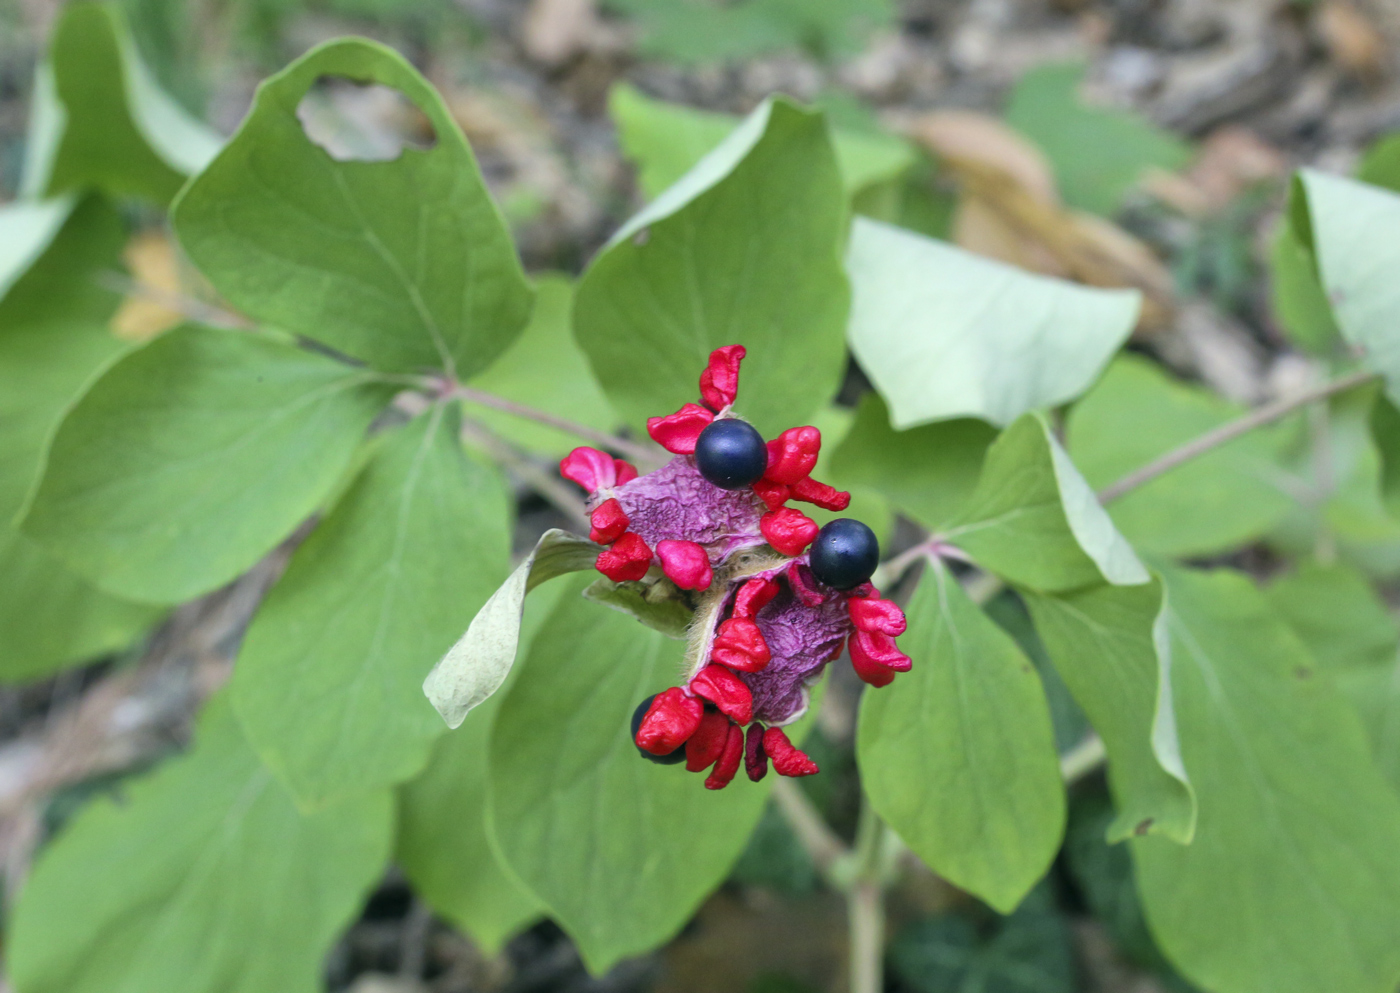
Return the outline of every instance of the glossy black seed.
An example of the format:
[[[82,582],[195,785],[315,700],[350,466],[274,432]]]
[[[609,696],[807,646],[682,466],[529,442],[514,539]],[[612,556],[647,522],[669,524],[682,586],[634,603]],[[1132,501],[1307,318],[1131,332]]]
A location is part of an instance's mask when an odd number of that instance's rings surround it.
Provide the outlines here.
[[[657,764],[669,765],[683,762],[686,758],[685,748],[683,745],[667,755],[656,755],[638,747],[637,749],[641,756]],[[634,711],[631,720],[631,733],[634,744],[644,718],[656,696],[652,695],[644,699]]]
[[[696,443],[695,456],[699,470],[704,478],[718,487],[729,490],[740,489],[757,481],[767,468],[767,449],[762,437],[754,427],[745,421],[733,418],[725,418],[714,421],[701,432]]]
[[[863,523],[853,519],[842,518],[831,521],[821,529],[810,550],[810,567],[815,578],[822,583],[840,590],[848,590],[870,579],[879,561],[878,541],[872,530]]]

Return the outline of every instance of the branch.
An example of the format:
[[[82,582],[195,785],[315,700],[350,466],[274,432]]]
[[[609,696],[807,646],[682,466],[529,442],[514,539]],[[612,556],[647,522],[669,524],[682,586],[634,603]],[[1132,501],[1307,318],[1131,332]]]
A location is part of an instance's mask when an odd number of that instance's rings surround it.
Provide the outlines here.
[[[584,502],[561,479],[543,471],[526,457],[480,422],[463,417],[462,432],[479,444],[548,502],[567,517],[572,525],[586,532],[591,525]]]
[[[1107,758],[1105,744],[1098,735],[1091,733],[1078,744],[1062,755],[1060,759],[1060,769],[1065,785],[1071,785],[1093,772],[1103,765]]]
[[[1260,407],[1189,442],[1119,479],[1098,493],[1099,503],[1106,504],[1117,499],[1177,467],[1229,442],[1248,432],[1279,420],[1302,407],[1376,379],[1378,374],[1367,371],[1358,371],[1305,391],[1293,397],[1280,399]]]
[[[837,866],[849,860],[852,854],[851,850],[829,827],[820,813],[799,787],[789,779],[779,778],[773,786],[772,796],[780,812],[826,882],[838,891],[846,889],[849,884],[837,870]]]
[[[665,461],[659,449],[637,443],[499,396],[460,384],[451,389],[450,396],[539,423],[617,451],[633,459],[651,466],[658,466]]]

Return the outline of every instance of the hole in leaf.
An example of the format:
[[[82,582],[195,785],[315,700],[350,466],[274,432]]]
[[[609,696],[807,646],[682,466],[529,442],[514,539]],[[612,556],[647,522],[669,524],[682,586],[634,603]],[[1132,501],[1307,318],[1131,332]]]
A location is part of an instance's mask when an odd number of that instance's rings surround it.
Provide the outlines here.
[[[341,77],[323,76],[316,81],[296,107],[296,115],[307,137],[337,161],[383,162],[398,158],[406,147],[425,152],[436,144],[436,135],[426,115],[399,90],[377,83],[363,83]]]

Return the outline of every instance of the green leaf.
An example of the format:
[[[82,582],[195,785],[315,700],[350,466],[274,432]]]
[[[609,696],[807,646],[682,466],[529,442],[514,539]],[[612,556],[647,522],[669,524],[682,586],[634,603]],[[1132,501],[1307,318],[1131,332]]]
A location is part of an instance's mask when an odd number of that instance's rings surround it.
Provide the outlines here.
[[[684,925],[702,899],[725,878],[762,813],[773,775],[756,785],[742,777],[718,794],[704,789],[701,775],[688,774],[683,767],[656,765],[640,757],[630,735],[630,718],[639,701],[674,684],[682,650],[678,644],[624,616],[574,595],[588,579],[579,576],[567,585],[560,602],[536,638],[516,682],[498,714],[491,741],[490,776],[492,835],[507,863],[576,942],[589,969],[598,975],[619,960],[662,945]]]
[[[199,171],[215,154],[223,140],[203,124],[189,117],[156,83],[139,57],[118,5],[83,2],[68,5],[54,32],[47,62],[39,69],[23,186],[24,194],[35,197],[94,187],[113,197],[136,196],[164,205],[171,200],[189,175]]]
[[[540,537],[535,547],[481,607],[466,630],[436,664],[424,681],[421,689],[450,729],[460,726],[467,714],[497,692],[507,679],[517,658],[525,600],[528,594],[539,585],[564,574],[593,569],[601,547],[574,534],[551,528]]]
[[[649,199],[654,199],[686,173],[741,124],[740,117],[652,99],[625,82],[614,85],[609,94],[609,113],[617,126],[623,151],[638,166],[641,191]],[[873,185],[889,181],[912,168],[917,158],[909,143],[888,135],[836,127],[831,129],[832,144],[847,195],[853,196]]]
[[[304,805],[409,779],[423,768],[443,724],[418,692],[423,676],[508,570],[510,508],[499,475],[467,454],[457,439],[457,416],[439,405],[384,440],[369,465],[293,557],[286,572],[262,604],[245,640],[232,683],[236,708],[255,748]]]
[[[590,266],[577,291],[574,314],[576,336],[613,405],[634,426],[698,399],[698,378],[714,348],[739,342],[748,348],[736,407],[768,436],[804,420],[834,396],[846,364],[842,332],[849,295],[837,252],[845,228],[845,207],[836,165],[822,116],[779,98],[764,102],[743,124],[655,201],[624,225]]]
[[[1363,351],[1365,365],[1386,377],[1388,395],[1400,399],[1400,336],[1392,317],[1400,307],[1400,284],[1392,276],[1400,265],[1400,195],[1368,184],[1305,169],[1298,175],[1306,198],[1312,248],[1316,255],[1321,281],[1343,337]]]
[[[201,719],[194,749],[125,788],[123,797],[97,800],[83,810],[42,854],[19,899],[7,941],[7,966],[15,987],[28,993],[145,993],[179,990],[183,993],[313,993],[322,989],[323,956],[383,872],[391,844],[394,812],[387,791],[367,792],[312,815],[302,815],[249,748],[225,699],[212,701]]]
[[[602,431],[612,431],[620,422],[594,378],[586,359],[573,339],[570,320],[573,290],[571,281],[563,275],[547,274],[537,279],[535,307],[529,324],[511,347],[484,372],[473,379],[469,386]],[[497,434],[529,450],[560,457],[581,443],[577,436],[507,413],[474,404],[469,407],[469,416],[488,425]]]
[[[1194,797],[1181,757],[1170,683],[1171,658],[1162,619],[1164,604],[1160,580],[1131,587],[1100,586],[1056,596],[1023,595],[1037,629],[1053,662],[1105,744],[1108,754],[1108,773],[1119,813],[1106,833],[1110,843],[1153,832],[1186,844],[1193,835],[1196,814]]]
[[[843,488],[862,487],[877,491],[900,510],[930,529],[937,529],[951,521],[974,491],[986,451],[998,432],[985,422],[970,418],[948,421],[902,431],[891,429],[886,405],[874,391],[861,399],[854,424],[834,452],[831,463],[832,481]]]
[[[908,607],[909,628],[899,644],[913,660],[913,669],[885,688],[865,692],[859,717],[857,748],[862,780],[872,805],[917,855],[938,874],[1008,914],[1050,867],[1064,828],[1065,801],[1048,709],[1036,670],[1010,637],[977,607],[940,562],[934,562]]]
[[[320,46],[260,85],[251,111],[225,149],[188,187],[172,209],[175,229],[189,257],[233,305],[258,319],[313,338],[382,369],[407,372],[429,367],[466,379],[486,368],[508,348],[528,319],[532,296],[501,215],[487,193],[471,150],[440,96],[400,55],[377,43],[347,38]],[[337,161],[308,138],[296,116],[297,104],[319,78],[329,76],[382,84],[399,90],[428,118],[437,138],[431,150],[407,149],[389,162]]]
[[[1271,301],[1278,322],[1291,341],[1306,351],[1325,356],[1335,353],[1341,336],[1325,292],[1320,284],[1316,260],[1312,250],[1285,217],[1274,237],[1269,256]]]
[[[1052,162],[1060,192],[1069,207],[1105,215],[1116,213],[1124,197],[1149,169],[1175,170],[1185,166],[1193,154],[1189,145],[1170,133],[1155,127],[1138,115],[1109,108],[1088,106],[1077,95],[1084,75],[1084,64],[1074,62],[1044,65],[1025,73],[1012,91],[1005,113],[1006,122],[1036,143]]]
[[[487,955],[497,955],[506,940],[544,911],[538,900],[514,878],[490,847],[486,825],[489,738],[495,718],[511,681],[509,676],[505,688],[473,711],[461,727],[439,739],[426,770],[399,790],[399,832],[396,859],[414,886],[438,913],[466,931]],[[525,652],[566,585],[557,583],[548,586],[529,601],[520,630]]]
[[[24,531],[105,590],[156,603],[176,603],[218,588],[249,568],[315,510],[346,469],[367,427],[391,395],[373,374],[262,334],[188,326],[172,331],[121,360],[89,389],[64,420],[53,441],[46,471],[23,525]]]
[[[1114,501],[1108,510],[1119,530],[1144,554],[1167,556],[1196,556],[1231,550],[1258,539],[1276,526],[1290,510],[1290,498],[1280,487],[1279,443],[1283,440],[1277,432],[1253,431],[1179,467]],[[1067,450],[1091,487],[1102,489],[1171,450],[1245,413],[1245,409],[1222,399],[1203,388],[1178,382],[1159,366],[1142,357],[1126,355],[1115,360],[1099,383],[1074,406],[1066,422]]]
[[[1400,133],[1393,132],[1378,139],[1366,152],[1357,168],[1356,177],[1360,181],[1391,190],[1400,193]]]
[[[1271,602],[1358,711],[1369,735],[1377,762],[1393,786],[1400,790],[1400,627],[1368,580],[1354,566],[1302,563],[1295,572],[1273,583],[1266,592]]]
[[[617,583],[604,577],[596,580],[583,591],[584,598],[619,611],[632,617],[642,624],[673,639],[685,640],[695,611],[686,604],[673,584],[659,582],[650,584],[641,581]]]
[[[1133,585],[1149,582],[1148,573],[1098,502],[1094,494],[1055,439],[1043,417],[1028,413],[1011,426],[989,447],[977,486],[955,523],[941,535],[973,556],[979,565],[1020,586],[1051,592],[1107,583]]]
[[[1400,518],[1400,411],[1385,395],[1377,395],[1371,410],[1369,427],[1374,448],[1379,457],[1379,487],[1382,501],[1391,517]]]
[[[14,202],[0,206],[0,230],[4,236],[0,240],[0,299],[4,298],[10,289],[47,250],[72,213],[77,201],[72,197],[62,197],[42,201]]]
[[[1164,952],[1190,980],[1216,993],[1389,993],[1400,979],[1400,947],[1394,940],[1394,922],[1400,914],[1400,803],[1372,764],[1360,724],[1327,679],[1318,679],[1310,655],[1246,577],[1229,571],[1198,573],[1167,571],[1173,693],[1184,760],[1200,806],[1196,835],[1188,847],[1152,837],[1131,841],[1147,918]]]
[[[894,226],[859,217],[854,220],[846,265],[852,284],[852,307],[848,333],[852,351],[890,407],[892,425],[898,430],[954,417],[976,417],[1005,426],[1027,411],[1066,403],[1088,388],[1133,329],[1141,301],[1137,291],[1095,289],[1032,274]]]

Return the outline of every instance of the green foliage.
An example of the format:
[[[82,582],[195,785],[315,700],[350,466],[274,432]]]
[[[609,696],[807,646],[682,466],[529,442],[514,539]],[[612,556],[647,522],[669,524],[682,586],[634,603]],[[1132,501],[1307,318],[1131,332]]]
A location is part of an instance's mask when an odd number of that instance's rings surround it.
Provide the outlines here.
[[[16,906],[6,953],[10,978],[22,993],[147,993],[174,989],[189,993],[258,993],[271,989],[293,993],[320,991],[322,958],[385,868],[393,831],[393,810],[388,792],[365,792],[311,815],[302,814],[245,742],[226,698],[207,707],[192,750],[123,789],[123,797],[92,801],[42,854]]]
[[[236,708],[256,750],[301,801],[307,805],[408,779],[423,768],[443,724],[420,694],[421,678],[507,573],[510,512],[498,474],[466,453],[456,437],[457,419],[453,410],[438,406],[385,439],[360,476],[293,557],[290,566],[263,603],[243,645],[232,686]]]
[[[532,296],[504,222],[484,187],[474,156],[439,95],[403,58],[381,44],[343,39],[320,46],[262,84],[247,118],[222,152],[183,192],[173,211],[174,227],[187,254],[231,304],[263,322],[308,336],[384,371],[412,372],[429,366],[465,379],[483,370],[512,344],[529,317]],[[326,76],[378,83],[400,90],[430,120],[437,139],[431,150],[407,149],[389,162],[337,161],[308,138],[296,116],[297,105],[318,78]]]
[[[1196,556],[1225,551],[1256,540],[1278,525],[1289,511],[1290,499],[1280,487],[1279,443],[1284,439],[1276,432],[1251,432],[1148,483],[1113,502],[1109,512],[1120,531],[1145,555]],[[1074,406],[1066,424],[1067,450],[1092,487],[1102,488],[1183,444],[1243,414],[1244,410],[1201,387],[1176,381],[1158,365],[1129,354],[1115,360],[1099,383]]]
[[[103,588],[154,603],[176,603],[213,590],[247,570],[319,506],[345,470],[367,427],[391,396],[372,374],[297,347],[270,335],[186,325],[127,355],[95,383],[67,416],[53,441],[45,474],[23,526],[26,532]]]
[[[1190,846],[1150,837],[1131,841],[1147,918],[1162,948],[1189,979],[1218,993],[1310,993],[1322,987],[1342,993],[1385,993],[1400,979],[1400,947],[1394,942],[1392,924],[1400,910],[1400,866],[1393,857],[1400,840],[1400,803],[1370,760],[1361,725],[1327,679],[1320,678],[1311,656],[1246,577],[1227,571],[1196,573],[1172,570],[1166,574],[1173,692],[1183,757],[1200,807],[1196,833]]]
[[[219,148],[222,139],[188,115],[157,86],[136,50],[118,6],[81,1],[67,6],[55,29],[47,62],[39,68],[22,191],[34,197],[93,188],[112,196],[136,196],[164,205],[172,199],[187,177],[203,168]]]
[[[969,553],[979,565],[1017,585],[1043,591],[1068,590],[1105,582],[1122,585],[1148,583],[1148,574],[1052,434],[1048,424],[1039,415],[1027,414],[1010,427],[989,447],[976,488],[956,520],[942,532],[943,537]]]
[[[977,607],[941,563],[933,563],[908,606],[909,627],[900,644],[915,662],[912,670],[887,687],[865,693],[859,716],[858,753],[865,789],[873,806],[910,848],[938,874],[1008,914],[1048,869],[1061,840],[1065,805],[1048,709],[1036,671],[1012,639]]]
[[[1005,113],[1005,121],[1034,141],[1052,162],[1061,195],[1068,206],[1108,216],[1116,212],[1128,192],[1149,168],[1175,170],[1185,165],[1192,155],[1190,145],[1129,112],[1085,105],[1078,95],[1085,69],[1079,62],[1044,65],[1026,73],[1012,91]]]
[[[1280,224],[1270,250],[1270,285],[1273,310],[1280,326],[1295,345],[1309,352],[1326,356],[1335,352],[1340,339],[1340,333],[1325,293],[1319,281],[1315,256],[1310,247],[1304,243],[1292,225],[1286,222]]]
[[[856,218],[846,259],[853,291],[849,338],[854,354],[889,405],[892,425],[898,429],[954,417],[978,417],[1004,427],[1025,412],[1069,401],[1087,389],[1134,327],[1140,300],[1136,291],[1095,289],[1029,273],[881,222]]]
[[[493,838],[505,860],[574,940],[590,969],[600,974],[620,959],[647,951],[671,937],[685,924],[701,900],[728,874],[762,813],[772,775],[763,784],[740,782],[721,792],[709,792],[680,766],[658,766],[639,757],[628,723],[639,701],[672,685],[682,646],[618,613],[577,597],[585,578],[570,579],[559,604],[536,636],[512,690],[499,711],[492,734],[489,772]]]
[[[770,99],[674,185],[619,230],[586,272],[575,297],[575,334],[612,403],[633,426],[697,399],[697,374],[715,347],[741,342],[748,348],[736,408],[767,436],[801,422],[835,395],[844,367],[842,331],[849,296],[837,253],[846,222],[839,176],[822,117],[783,99]]]
[[[1391,133],[1380,138],[1368,149],[1357,169],[1356,178],[1363,182],[1388,189],[1395,192],[1400,192],[1400,133]]]

